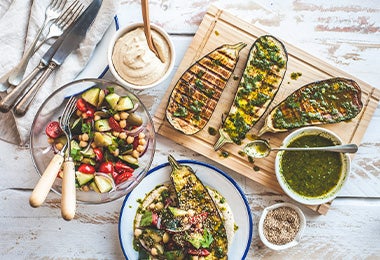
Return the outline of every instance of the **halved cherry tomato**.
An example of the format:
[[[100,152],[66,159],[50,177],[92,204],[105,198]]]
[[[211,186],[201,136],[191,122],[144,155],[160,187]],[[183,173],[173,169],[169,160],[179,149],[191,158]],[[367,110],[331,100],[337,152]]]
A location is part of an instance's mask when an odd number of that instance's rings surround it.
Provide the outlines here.
[[[94,117],[95,109],[91,107],[88,107],[87,111],[85,113],[88,119],[89,118],[93,118]]]
[[[117,132],[122,132],[123,130],[120,126],[118,122],[112,117],[110,117],[109,120],[109,124],[112,129],[113,130]]]
[[[87,110],[87,105],[86,101],[81,98],[79,98],[76,103],[76,106],[78,110],[82,112],[86,112]]]
[[[114,171],[114,167],[112,162],[108,161],[109,162],[105,162],[101,163],[98,170],[101,172],[106,173],[111,173],[111,175]]]
[[[111,173],[112,176],[115,182],[116,179],[119,174],[120,173],[118,173],[115,171]]]
[[[158,214],[154,212],[152,214],[152,225],[157,226],[158,222]]]
[[[89,164],[81,164],[78,169],[79,172],[86,174],[91,174],[95,173],[95,167]]]
[[[95,157],[96,161],[100,162],[101,161],[102,161],[104,156],[103,155],[103,151],[99,148],[93,148],[94,154],[95,152]]]
[[[207,218],[208,214],[207,212],[202,212],[202,213],[195,215],[191,217],[189,217],[189,223],[192,224],[202,223]]]
[[[134,169],[131,167],[127,165],[120,161],[117,161],[114,166],[115,171],[119,173],[120,174],[126,172],[128,172],[133,173]]]
[[[133,174],[132,172],[125,171],[125,172],[118,174],[115,178],[115,183],[118,184],[119,184],[129,179]]]
[[[55,121],[52,121],[46,126],[45,131],[46,133],[49,137],[54,139],[62,135],[63,132],[61,128],[60,127],[59,122]]]

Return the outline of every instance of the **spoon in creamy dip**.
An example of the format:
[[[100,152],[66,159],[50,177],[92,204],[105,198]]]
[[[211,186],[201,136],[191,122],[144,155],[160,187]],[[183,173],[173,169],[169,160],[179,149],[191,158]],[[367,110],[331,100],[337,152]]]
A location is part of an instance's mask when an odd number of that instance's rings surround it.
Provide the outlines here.
[[[263,158],[269,155],[271,151],[327,151],[331,152],[350,153],[356,153],[359,147],[355,144],[348,144],[332,146],[318,147],[287,147],[271,148],[270,144],[265,140],[258,139],[251,142],[246,145],[243,150],[245,154],[254,158]]]
[[[160,56],[160,54],[155,47],[151,32],[150,22],[149,13],[149,5],[148,0],[141,0],[142,9],[142,13],[144,25],[144,30],[147,42],[148,45],[150,50],[164,63],[165,62],[164,58]]]

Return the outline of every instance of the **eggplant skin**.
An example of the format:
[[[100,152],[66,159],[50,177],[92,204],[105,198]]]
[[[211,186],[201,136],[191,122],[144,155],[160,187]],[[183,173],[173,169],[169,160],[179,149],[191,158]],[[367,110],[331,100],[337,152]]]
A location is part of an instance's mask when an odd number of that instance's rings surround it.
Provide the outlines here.
[[[338,77],[310,83],[296,90],[271,111],[267,119],[267,126],[272,129],[272,132],[280,131],[312,125],[337,123],[342,121],[346,121],[356,117],[361,111],[363,107],[361,99],[361,88],[354,80]]]
[[[238,61],[240,52],[247,44],[240,42],[233,45],[224,44],[201,58],[189,67],[182,75],[175,85],[169,98],[166,110],[166,117],[168,121],[174,128],[183,133],[189,135],[195,134],[202,129],[206,125],[210,118],[228,81],[232,74]]]
[[[287,67],[288,55],[283,43],[271,35],[264,35],[255,40],[252,46],[237,90],[235,95],[234,100],[227,117],[223,124],[222,130],[226,133],[233,142],[240,145],[242,140],[246,137],[247,132],[256,124],[268,108],[278,91],[282,83]]]
[[[193,170],[190,166],[180,164],[169,154],[168,160],[172,168],[170,176],[176,192],[179,205],[181,209],[189,210],[190,209],[194,210],[196,214],[207,213],[207,218],[203,224],[203,228],[207,228],[212,235],[213,241],[210,247],[210,254],[208,259],[227,259],[228,249],[228,239],[223,220],[217,208],[207,189],[204,185],[198,178]]]

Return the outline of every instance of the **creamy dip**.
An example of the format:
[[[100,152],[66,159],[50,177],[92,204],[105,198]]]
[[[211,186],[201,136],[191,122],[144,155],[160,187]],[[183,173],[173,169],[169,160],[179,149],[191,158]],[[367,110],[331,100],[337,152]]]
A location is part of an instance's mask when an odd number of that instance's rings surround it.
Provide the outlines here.
[[[152,29],[152,34],[153,40],[160,57],[162,57],[162,61],[149,49],[144,32],[143,28],[141,27],[127,33],[117,40],[113,50],[112,58],[115,69],[120,76],[126,81],[135,85],[148,85],[153,83],[160,79],[167,71],[171,61],[170,48],[168,43],[164,37],[156,31]]]

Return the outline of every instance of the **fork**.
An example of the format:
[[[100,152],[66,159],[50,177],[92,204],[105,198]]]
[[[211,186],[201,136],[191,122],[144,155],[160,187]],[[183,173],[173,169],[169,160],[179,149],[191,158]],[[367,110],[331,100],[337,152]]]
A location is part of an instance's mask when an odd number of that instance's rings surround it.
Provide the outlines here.
[[[45,11],[45,18],[43,23],[33,41],[27,50],[24,54],[18,65],[13,69],[7,81],[12,85],[18,85],[21,81],[28,63],[31,57],[34,53],[35,47],[39,40],[41,34],[49,23],[54,20],[57,19],[62,12],[65,4],[66,4],[66,0],[52,0],[52,1]]]
[[[75,175],[75,168],[73,159],[71,156],[71,143],[72,136],[70,128],[70,119],[73,113],[76,109],[76,100],[75,96],[71,96],[66,105],[59,121],[61,129],[62,129],[67,139],[67,153],[63,165],[62,195],[61,202],[61,213],[62,217],[66,220],[70,220],[74,218],[75,214],[76,206],[76,198]]]
[[[64,156],[67,146],[67,142],[66,144],[59,153],[56,154],[52,159],[41,176],[32,193],[29,199],[29,204],[33,207],[38,207],[42,205],[46,198],[55,180],[64,160]]]
[[[44,44],[49,40],[53,38],[59,37],[70,25],[71,23],[75,21],[83,10],[84,9],[84,5],[77,0],[74,0],[70,5],[51,25],[47,34],[37,47],[35,47],[34,53]]]

